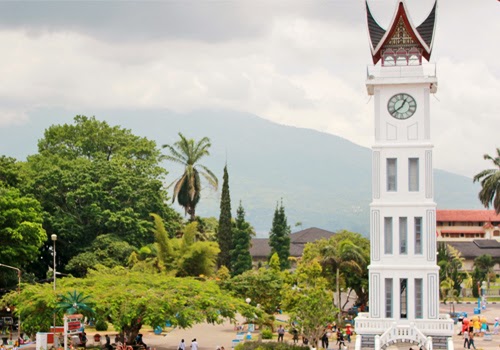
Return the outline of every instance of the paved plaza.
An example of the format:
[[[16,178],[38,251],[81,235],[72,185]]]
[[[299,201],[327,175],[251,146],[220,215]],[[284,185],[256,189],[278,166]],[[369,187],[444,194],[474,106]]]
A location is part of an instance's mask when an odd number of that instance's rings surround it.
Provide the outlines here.
[[[190,350],[190,346],[192,339],[196,338],[199,345],[199,350],[216,350],[217,346],[224,346],[226,350],[230,350],[233,344],[233,340],[237,338],[237,332],[233,323],[226,322],[220,325],[200,324],[188,329],[174,329],[167,333],[156,335],[152,332],[143,332],[145,342],[148,346],[157,350],[176,350],[181,339],[184,339],[186,343],[186,350]],[[481,337],[475,337],[476,348],[486,350],[500,350],[500,335],[493,335],[490,342]],[[492,326],[495,317],[500,317],[500,304],[488,304],[486,310],[482,310],[481,315],[486,317]],[[455,305],[455,312],[467,312],[469,318],[474,315],[474,309],[478,304],[461,304]],[[455,347],[459,350],[463,349],[463,337],[458,335],[462,324],[456,324],[453,338]],[[450,306],[441,304],[440,308],[442,313],[450,312]],[[87,345],[92,346],[93,332],[87,332],[89,341]],[[339,349],[335,344],[335,340],[331,338],[329,349]],[[292,343],[291,335],[285,334],[285,341]],[[354,341],[349,344],[349,350],[354,350]],[[34,343],[22,348],[35,348]],[[253,339],[257,339],[258,335],[254,332]],[[108,332],[114,338],[115,333]],[[98,332],[103,336],[106,332]]]

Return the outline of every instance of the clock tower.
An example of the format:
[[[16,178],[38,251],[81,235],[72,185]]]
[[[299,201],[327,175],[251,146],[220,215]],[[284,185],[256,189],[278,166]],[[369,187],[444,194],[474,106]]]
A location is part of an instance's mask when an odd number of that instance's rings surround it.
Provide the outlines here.
[[[423,59],[429,60],[434,39],[437,0],[423,23],[416,27],[412,22],[404,0],[397,0],[394,16],[387,30],[383,29],[375,20],[366,1],[366,9],[371,52],[374,66],[368,67],[366,84],[368,93],[374,100],[375,140],[372,150],[372,201],[370,207],[370,228],[371,262],[369,268],[369,312],[360,314],[356,319],[356,349],[374,349],[397,348],[400,343],[408,350],[408,342],[424,349],[452,349],[453,321],[448,315],[439,314],[439,270],[436,259],[436,205],[434,201],[430,105],[430,94],[437,92],[437,81],[434,65],[423,65]]]

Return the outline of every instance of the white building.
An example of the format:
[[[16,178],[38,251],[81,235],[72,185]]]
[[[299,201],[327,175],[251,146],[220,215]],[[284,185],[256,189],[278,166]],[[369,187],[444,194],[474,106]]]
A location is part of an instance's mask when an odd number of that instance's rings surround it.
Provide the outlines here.
[[[372,148],[372,199],[370,214],[371,263],[369,267],[369,313],[361,313],[356,319],[356,349],[369,349],[402,348],[408,349],[410,344],[423,349],[452,349],[453,321],[446,315],[439,315],[439,270],[436,259],[436,204],[433,197],[433,185],[432,146],[430,127],[430,94],[437,92],[437,81],[434,66],[422,66],[422,58],[429,60],[433,43],[437,2],[421,25],[414,26],[407,10],[404,0],[398,0],[396,9],[390,25],[387,30],[380,27],[373,17],[366,2],[368,27],[374,67],[369,67],[366,84],[369,95],[374,97],[375,142]]]

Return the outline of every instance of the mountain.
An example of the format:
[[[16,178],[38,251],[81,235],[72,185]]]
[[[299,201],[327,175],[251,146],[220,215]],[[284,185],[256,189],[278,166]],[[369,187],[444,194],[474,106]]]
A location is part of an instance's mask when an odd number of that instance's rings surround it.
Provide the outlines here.
[[[111,124],[131,129],[134,134],[156,140],[158,145],[171,144],[178,140],[178,132],[189,138],[199,139],[206,136],[212,140],[211,155],[203,162],[222,180],[223,168],[227,161],[233,213],[241,200],[246,212],[246,218],[255,228],[259,236],[267,236],[277,203],[283,201],[292,231],[313,226],[333,231],[345,229],[369,235],[369,204],[371,200],[371,150],[337,136],[316,131],[277,124],[253,115],[238,112],[205,110],[183,114],[165,110],[100,110],[90,113],[50,109],[39,109],[30,114],[31,121],[24,125],[0,127],[1,153],[22,160],[29,154],[36,153],[36,141],[43,137],[43,131],[52,124],[72,123],[73,117],[78,114],[92,115]],[[482,209],[477,197],[480,185],[474,184],[470,178],[435,169],[435,199],[440,209]],[[197,209],[197,215],[219,217],[219,193],[206,188]],[[166,184],[173,182],[180,174],[182,169],[165,162],[165,166],[170,172]],[[300,222],[302,227],[293,227]]]

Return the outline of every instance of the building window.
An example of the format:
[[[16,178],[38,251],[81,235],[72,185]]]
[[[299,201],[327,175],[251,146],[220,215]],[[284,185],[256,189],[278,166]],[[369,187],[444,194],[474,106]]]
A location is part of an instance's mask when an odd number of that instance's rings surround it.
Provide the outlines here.
[[[392,254],[393,252],[393,222],[392,217],[385,217],[384,220],[384,253],[387,254]]]
[[[393,279],[389,278],[385,278],[385,317],[387,318],[391,318],[393,317],[393,313],[392,309],[393,309],[392,303],[393,297],[392,292],[393,294],[392,288],[393,290]]]
[[[422,217],[415,217],[414,220],[415,249],[414,253],[417,254],[422,254]]]
[[[400,279],[400,318],[403,319],[407,319],[408,310],[407,309],[408,300],[407,299],[407,285],[408,280],[406,279]]]
[[[400,254],[407,254],[407,239],[408,235],[407,230],[407,218],[405,217],[400,217],[399,220],[399,226]]]
[[[389,192],[393,192],[397,191],[397,159],[395,158],[388,158],[387,161],[387,191]]]
[[[409,191],[419,191],[419,159],[417,158],[409,158],[409,167],[408,172],[409,176],[408,183],[409,187]]]
[[[415,318],[418,319],[422,319],[423,317],[423,280],[421,279],[415,279]]]

